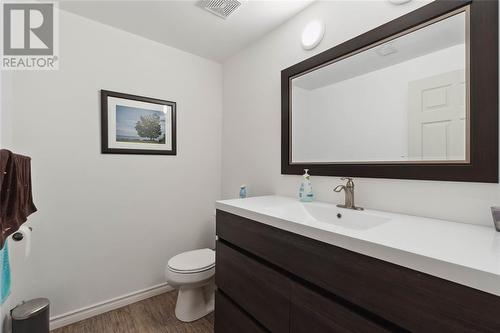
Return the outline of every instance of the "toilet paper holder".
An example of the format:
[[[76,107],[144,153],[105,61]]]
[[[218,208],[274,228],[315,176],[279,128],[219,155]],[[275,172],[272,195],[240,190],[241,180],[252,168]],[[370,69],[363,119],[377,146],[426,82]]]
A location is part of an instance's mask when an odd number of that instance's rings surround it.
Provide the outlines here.
[[[19,232],[15,232],[12,236],[12,239],[17,242],[23,240],[24,238],[24,237],[23,233],[22,233],[18,231]],[[31,232],[33,229],[32,227],[28,227]]]

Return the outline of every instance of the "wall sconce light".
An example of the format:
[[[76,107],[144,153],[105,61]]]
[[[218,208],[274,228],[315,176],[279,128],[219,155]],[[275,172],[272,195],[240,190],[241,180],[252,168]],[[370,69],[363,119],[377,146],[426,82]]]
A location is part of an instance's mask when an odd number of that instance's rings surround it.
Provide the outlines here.
[[[323,38],[325,31],[325,24],[319,20],[315,20],[308,23],[304,28],[302,32],[301,41],[302,47],[307,50],[310,50],[316,47],[320,43]]]

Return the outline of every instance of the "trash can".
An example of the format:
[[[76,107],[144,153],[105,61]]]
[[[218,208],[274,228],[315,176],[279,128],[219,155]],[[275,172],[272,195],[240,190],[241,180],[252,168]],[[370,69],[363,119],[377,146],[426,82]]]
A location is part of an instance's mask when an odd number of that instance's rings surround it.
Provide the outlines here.
[[[14,308],[11,312],[12,322],[12,333],[49,333],[49,300],[45,298],[38,298],[23,303]]]

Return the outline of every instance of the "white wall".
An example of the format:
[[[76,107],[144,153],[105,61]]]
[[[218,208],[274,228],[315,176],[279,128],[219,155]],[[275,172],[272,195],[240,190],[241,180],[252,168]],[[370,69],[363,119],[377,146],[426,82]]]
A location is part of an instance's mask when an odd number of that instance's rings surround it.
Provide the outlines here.
[[[224,101],[222,151],[223,197],[227,198],[236,196],[240,184],[247,184],[251,195],[271,194],[275,193],[290,196],[296,196],[300,180],[299,176],[280,175],[280,71],[302,60],[362,33],[425,4],[425,2],[414,1],[401,6],[393,6],[387,1],[342,1],[336,2],[322,1],[312,5],[295,17],[265,37],[231,58],[224,65]],[[378,209],[413,214],[477,224],[491,225],[490,205],[500,205],[500,186],[496,184],[399,180],[365,179],[357,178],[356,183],[356,199],[358,205]],[[308,21],[318,18],[325,21],[327,30],[323,41],[318,48],[311,52],[304,51],[300,45],[301,30]],[[337,177],[311,177],[319,201],[343,202],[343,194],[333,193],[332,188],[341,182]]]
[[[410,82],[441,74],[464,69],[465,59],[465,44],[460,44],[428,54],[322,87],[307,91],[294,85],[292,95],[292,158],[294,162],[305,161],[320,162],[343,161],[385,161],[408,160],[408,120],[409,102],[408,86]],[[295,96],[297,87],[300,92]],[[350,137],[355,140],[346,139]]]
[[[4,137],[4,147],[32,157],[34,199],[39,211],[29,218],[29,224],[34,227],[32,253],[29,263],[13,262],[13,294],[5,308],[9,308],[22,299],[44,296],[51,299],[51,316],[58,315],[164,282],[164,269],[168,258],[182,251],[214,245],[214,201],[220,197],[220,147],[222,104],[222,68],[219,64],[62,11],[60,21],[60,71],[9,72],[5,74],[2,98],[8,110],[10,135]],[[177,105],[177,156],[105,155],[100,154],[100,89],[105,89],[175,101]]]

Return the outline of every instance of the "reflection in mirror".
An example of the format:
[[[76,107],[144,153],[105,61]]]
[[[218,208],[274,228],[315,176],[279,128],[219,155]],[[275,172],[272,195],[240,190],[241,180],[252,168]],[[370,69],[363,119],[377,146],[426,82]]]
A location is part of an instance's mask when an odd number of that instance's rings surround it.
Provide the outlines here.
[[[291,163],[359,163],[408,162],[435,163],[439,161],[450,163],[469,161],[468,70],[468,12],[463,10],[440,18],[427,25],[365,49],[291,79]]]

